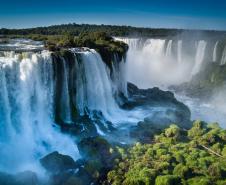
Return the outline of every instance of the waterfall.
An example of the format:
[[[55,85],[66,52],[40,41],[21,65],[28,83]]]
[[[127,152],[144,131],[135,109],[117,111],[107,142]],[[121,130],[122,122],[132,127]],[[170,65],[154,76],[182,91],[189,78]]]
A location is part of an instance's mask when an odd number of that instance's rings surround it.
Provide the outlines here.
[[[78,152],[76,147],[72,140],[67,136],[60,133],[60,132],[54,123],[54,90],[53,65],[51,55],[51,53],[47,51],[43,51],[39,53],[29,52],[18,53],[12,52],[1,52],[0,63],[0,83],[1,87],[0,92],[0,162],[0,170],[8,171],[12,172],[30,169],[35,171],[38,165],[38,159],[51,152],[56,150],[64,154],[68,154],[75,158],[78,157]]]
[[[137,39],[129,38],[116,38],[122,41],[129,45],[129,50],[127,54],[126,67],[127,80],[135,84],[141,88],[147,88],[155,86],[159,86],[163,88],[168,86],[182,83],[190,80],[192,76],[198,73],[202,67],[203,62],[206,60],[207,50],[207,40],[192,40],[173,38],[175,39],[154,38],[146,39],[146,41],[141,42],[142,39],[136,38]],[[218,42],[214,45],[211,55],[215,61],[220,55],[222,66],[226,61],[226,48],[222,54],[217,52]]]
[[[214,46],[213,53],[213,62],[216,62],[217,60],[217,49],[219,41],[217,41]]]
[[[170,85],[179,83],[190,79],[188,68],[193,64],[186,61],[191,58],[186,56],[182,56],[182,40],[178,40],[176,44],[174,44],[174,40],[167,41],[166,39],[147,39],[143,42],[141,42],[141,39],[130,39],[116,38],[119,40],[126,42],[129,46],[129,50],[127,54],[126,67],[126,80],[135,84],[141,88],[147,88],[155,86],[161,86],[163,89],[165,85]]]
[[[62,96],[60,104],[61,104],[61,111],[60,109],[61,118],[65,121],[63,122],[70,123],[72,121],[71,114],[70,102],[69,91],[69,74],[66,63],[65,59],[62,57],[61,56],[62,66],[63,66],[62,73],[63,73],[61,94]]]
[[[116,99],[121,92],[125,97],[128,97],[127,89],[126,72],[126,67],[124,59],[122,57],[122,61],[120,61],[118,56],[115,53],[113,60],[112,69],[112,73],[111,77],[113,86],[113,90],[116,97]]]
[[[224,65],[226,64],[226,47],[225,45],[223,52],[221,60],[221,63],[219,64]]]
[[[76,87],[77,91],[77,104],[80,114],[84,114],[87,108],[92,111],[94,110],[98,110],[108,117],[111,112],[112,109],[117,109],[117,105],[113,98],[111,82],[107,72],[106,67],[102,61],[100,55],[96,52],[93,50],[84,52],[81,53],[82,59],[78,65],[77,74],[77,79],[80,81],[76,84],[79,85]]]
[[[92,49],[78,53],[77,51],[72,49],[72,52],[74,52],[77,58],[76,61],[77,62],[76,67],[76,96],[77,108],[81,116],[88,113],[92,118],[92,114],[98,111],[102,113],[105,119],[111,122],[114,126],[118,126],[122,123],[135,123],[140,120],[144,116],[137,111],[128,112],[121,109],[119,107],[114,96],[114,84],[111,79],[110,72],[108,68],[102,60],[100,55],[96,51]]]
[[[166,57],[172,57],[172,40],[169,40],[166,48],[166,55],[165,53]]]
[[[198,73],[199,72],[202,65],[203,60],[205,55],[205,49],[207,44],[206,41],[201,40],[201,41],[198,42],[197,47],[195,59],[195,64],[192,70],[192,75],[194,75]]]
[[[124,38],[116,37],[113,39],[120,41],[122,41],[128,44],[129,45],[129,49],[132,50],[137,50],[142,49],[144,42],[143,44],[142,39],[136,38]]]
[[[180,65],[182,61],[182,40],[178,40],[178,41],[177,45],[178,43],[177,51],[177,60]]]

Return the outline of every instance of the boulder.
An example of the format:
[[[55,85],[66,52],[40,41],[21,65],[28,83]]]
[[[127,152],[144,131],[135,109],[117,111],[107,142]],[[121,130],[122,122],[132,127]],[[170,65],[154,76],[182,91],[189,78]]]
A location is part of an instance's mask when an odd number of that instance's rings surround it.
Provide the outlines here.
[[[111,152],[111,146],[104,138],[97,136],[99,137],[92,137],[86,138],[82,140],[78,143],[78,148],[81,155],[82,156],[88,160],[92,160],[99,161],[101,165],[102,164],[104,168],[109,168],[113,166],[113,162],[112,161],[114,157]]]
[[[40,162],[42,165],[48,172],[53,173],[58,173],[64,171],[70,170],[72,169],[76,169],[77,167],[76,162],[69,156],[60,154],[56,151],[49,154],[41,159],[40,158]]]

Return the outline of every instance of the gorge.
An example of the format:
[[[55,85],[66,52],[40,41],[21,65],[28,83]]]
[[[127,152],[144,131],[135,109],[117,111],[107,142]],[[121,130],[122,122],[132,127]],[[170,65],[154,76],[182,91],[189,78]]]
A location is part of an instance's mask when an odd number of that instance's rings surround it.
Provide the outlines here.
[[[192,119],[201,119],[210,122],[218,121],[224,129],[226,124],[224,117],[226,115],[225,102],[220,103],[219,100],[224,99],[223,95],[225,91],[225,78],[223,70],[225,65],[226,60],[225,56],[226,52],[226,44],[224,38],[220,36],[207,37],[202,34],[198,36],[194,35],[182,34],[183,35],[159,38],[117,38],[115,39],[123,41],[129,45],[129,50],[127,54],[127,60],[126,64],[127,74],[127,80],[135,84],[140,88],[147,88],[156,86],[165,89],[176,91],[176,97],[190,108],[192,115]],[[203,102],[199,100],[206,97]],[[213,113],[217,109],[217,114]],[[222,71],[218,71],[221,67]]]
[[[191,128],[192,124],[191,119],[202,119],[208,122],[218,121],[222,128],[226,128],[224,119],[226,112],[222,111],[215,121],[214,114],[207,114],[195,97],[189,97],[178,90],[188,83],[198,75],[207,64],[213,63],[219,66],[224,66],[226,62],[226,45],[224,40],[220,38],[215,38],[211,40],[175,37],[169,38],[122,38],[116,37],[114,42],[121,41],[127,43],[129,47],[120,57],[121,52],[113,52],[108,61],[109,55],[103,56],[102,46],[97,49],[91,47],[70,47],[52,51],[46,50],[43,42],[21,39],[11,39],[8,44],[0,44],[0,147],[5,149],[0,151],[0,171],[8,174],[14,174],[28,170],[36,172],[44,185],[46,183],[45,170],[51,178],[51,184],[62,184],[72,177],[78,179],[80,175],[84,184],[99,183],[96,179],[106,175],[95,178],[91,167],[91,176],[86,168],[91,162],[95,161],[94,166],[104,171],[112,168],[110,156],[114,156],[110,151],[119,146],[126,146],[138,142],[152,142],[155,132],[159,133],[173,123],[186,130]],[[48,158],[53,157],[54,164],[57,160],[77,161],[70,168],[63,166],[58,172],[58,167],[54,166],[52,172],[48,166],[53,164]],[[94,160],[92,155],[97,156],[101,164]],[[24,184],[15,177],[16,184]],[[72,159],[64,158],[61,154],[69,156]],[[99,153],[99,146],[105,152]],[[206,110],[212,112],[215,107]],[[108,142],[115,147],[110,148]],[[170,90],[175,91],[175,95]],[[93,155],[91,149],[95,151]],[[85,178],[90,179],[85,182]],[[89,178],[85,175],[89,174]]]

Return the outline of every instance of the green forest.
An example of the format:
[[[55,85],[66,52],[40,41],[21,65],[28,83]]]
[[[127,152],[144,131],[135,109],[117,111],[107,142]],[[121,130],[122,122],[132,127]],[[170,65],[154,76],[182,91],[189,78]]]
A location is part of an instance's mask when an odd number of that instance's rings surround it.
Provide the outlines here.
[[[226,32],[224,31],[219,31],[211,30],[213,31],[193,30],[176,29],[156,28],[148,28],[138,27],[126,26],[108,25],[82,24],[71,23],[69,24],[55,25],[51,26],[21,29],[8,29],[4,28],[0,29],[0,35],[27,35],[31,34],[50,35],[58,35],[71,34],[77,36],[81,33],[86,32],[105,32],[110,35],[113,36],[140,36],[144,37],[157,36],[164,36],[180,34],[180,33],[185,32],[193,34],[201,31],[206,34],[209,35],[226,34]]]
[[[118,158],[115,161],[114,169],[108,173],[107,177],[108,181],[104,184],[121,185],[190,185],[226,185],[226,130],[220,128],[217,123],[211,124],[207,124],[204,122],[198,120],[193,123],[193,127],[189,130],[180,129],[177,125],[172,125],[160,134],[154,136],[152,143],[137,143],[133,146],[126,148],[118,147],[117,149],[120,154]]]

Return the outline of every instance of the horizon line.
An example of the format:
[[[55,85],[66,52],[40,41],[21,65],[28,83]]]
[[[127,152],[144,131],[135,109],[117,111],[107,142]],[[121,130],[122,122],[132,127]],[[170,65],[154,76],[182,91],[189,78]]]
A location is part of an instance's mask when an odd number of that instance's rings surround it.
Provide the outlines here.
[[[167,27],[158,27],[152,26],[154,27],[137,26],[133,25],[119,24],[110,24],[92,23],[88,23],[80,22],[82,23],[70,22],[66,22],[68,23],[51,24],[46,24],[42,26],[26,27],[17,28],[13,27],[0,27],[0,29],[17,30],[27,29],[44,28],[54,26],[59,26],[72,24],[81,25],[105,26],[110,26],[127,27],[137,28],[152,29],[165,29],[178,30],[195,31],[215,31],[226,32],[226,29],[211,29],[189,28],[185,28]]]

